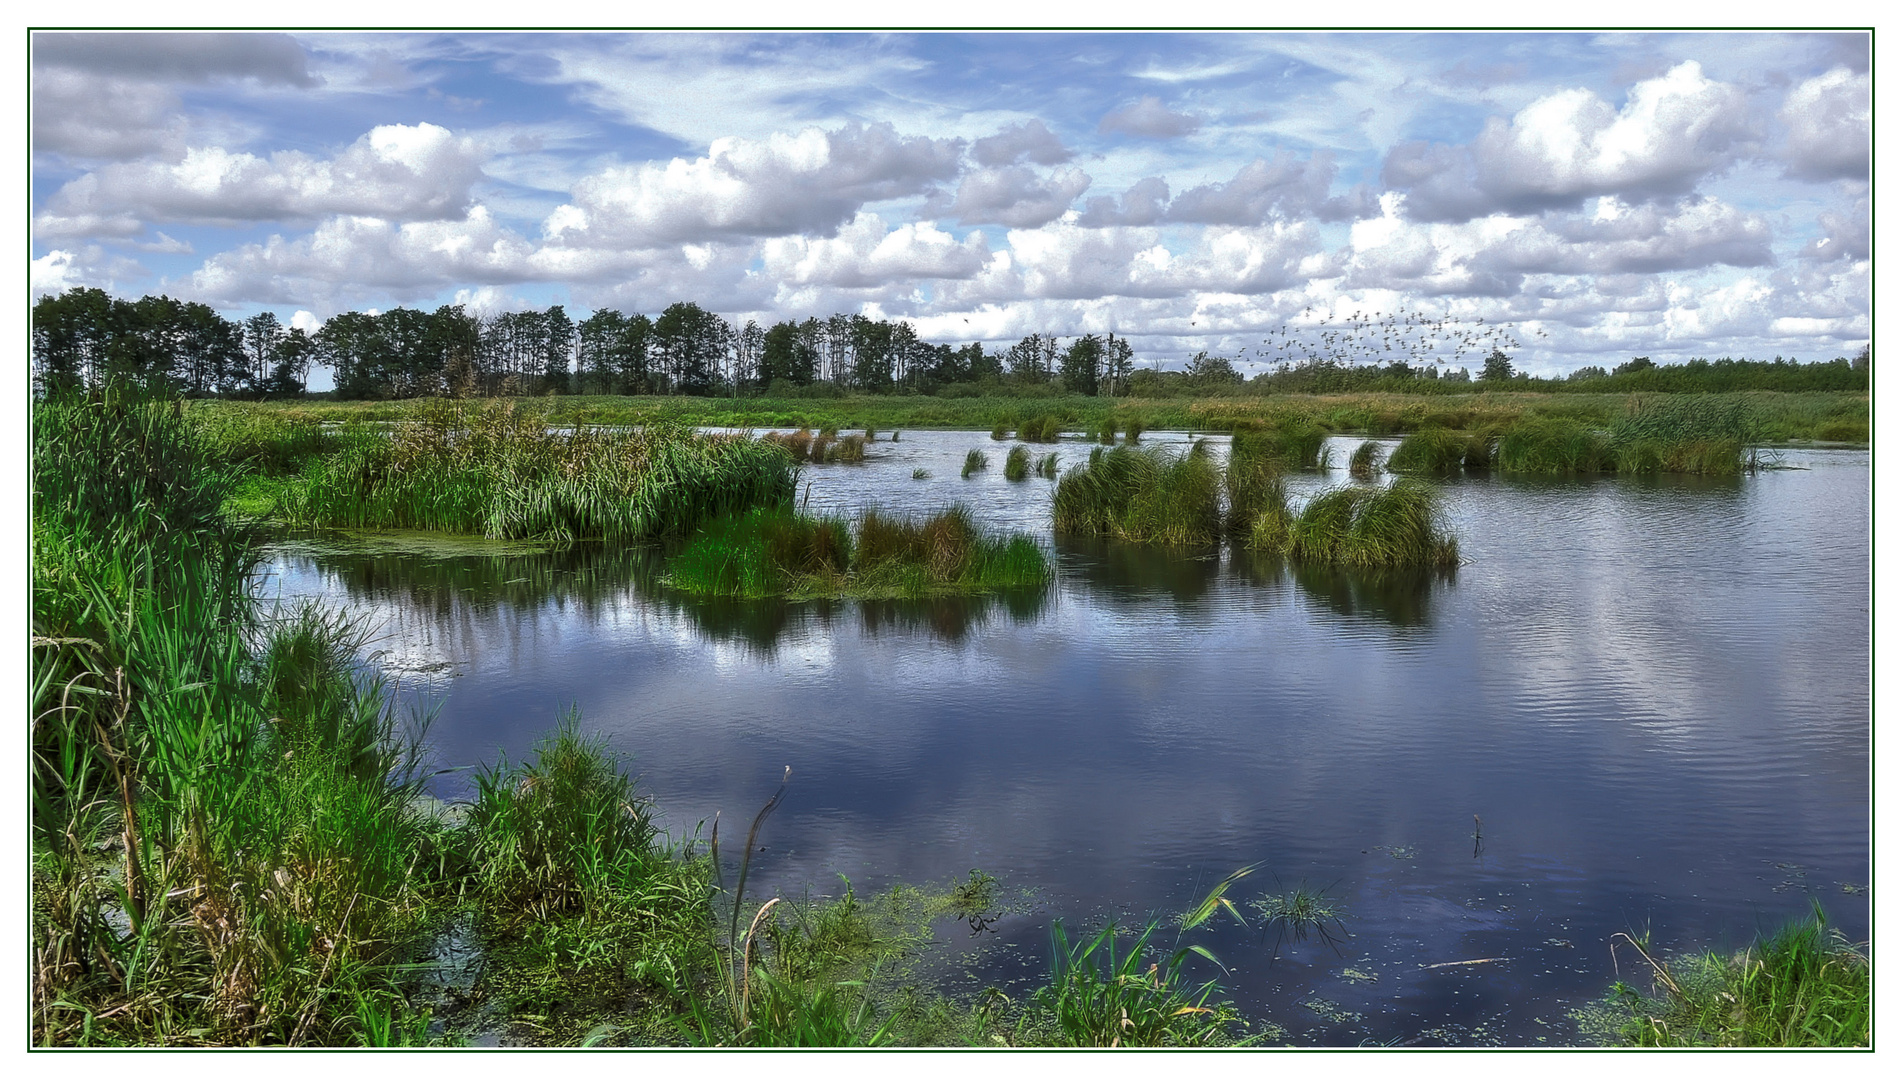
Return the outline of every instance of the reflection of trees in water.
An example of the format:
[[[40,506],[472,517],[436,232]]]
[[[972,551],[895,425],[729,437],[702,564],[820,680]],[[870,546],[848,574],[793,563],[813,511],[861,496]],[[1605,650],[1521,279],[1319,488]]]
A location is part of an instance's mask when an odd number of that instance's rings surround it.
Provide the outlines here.
[[[1204,599],[1220,575],[1220,549],[1179,549],[1074,536],[1059,536],[1056,543],[1063,570],[1070,579],[1083,581],[1098,595],[1115,602],[1144,602],[1165,594],[1183,605]]]
[[[1399,627],[1423,627],[1431,624],[1436,587],[1448,587],[1455,581],[1455,569],[1358,570],[1294,563],[1275,556],[1236,551],[1230,560],[1231,573],[1257,587],[1275,587],[1290,579],[1308,599],[1339,615],[1374,619]]]
[[[655,547],[576,545],[548,551],[513,551],[495,554],[299,545],[292,553],[309,557],[321,571],[334,577],[353,598],[398,608],[451,634],[474,616],[511,612],[522,616],[553,606],[595,625],[634,599],[657,613],[686,618],[704,639],[770,656],[788,636],[807,626],[829,627],[855,606],[866,633],[923,631],[955,644],[1000,614],[1020,622],[1036,618],[1048,601],[1048,589],[1018,590],[994,594],[860,602],[709,597],[678,592],[662,584],[666,553]]]

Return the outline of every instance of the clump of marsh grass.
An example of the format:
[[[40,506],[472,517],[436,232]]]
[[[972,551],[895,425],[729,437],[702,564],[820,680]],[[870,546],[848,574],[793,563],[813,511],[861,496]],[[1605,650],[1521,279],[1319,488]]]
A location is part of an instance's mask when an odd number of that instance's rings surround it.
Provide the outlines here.
[[[363,429],[348,434],[340,451],[306,465],[301,484],[283,500],[292,524],[310,527],[407,528],[482,535],[496,539],[637,540],[679,535],[713,514],[789,501],[797,476],[797,466],[781,444],[745,438],[701,435],[681,426],[658,423],[633,431],[582,428],[552,432],[540,415],[507,403],[479,404],[428,402],[388,434]],[[818,439],[807,450],[816,456]]]
[[[921,467],[913,470],[912,475],[912,479],[917,480],[922,480],[929,479],[931,475],[929,471]]]
[[[1163,925],[1154,919],[1125,942],[1112,922],[1090,939],[1071,942],[1060,920],[1052,924],[1052,983],[1036,992],[1035,1001],[1051,1015],[1064,1044],[1081,1047],[1207,1046],[1222,1041],[1236,1016],[1225,1003],[1210,1003],[1220,987],[1213,979],[1193,986],[1185,978],[1184,964],[1193,954],[1220,966],[1206,947],[1180,944],[1180,935],[1207,923],[1218,911],[1226,910],[1240,922],[1240,914],[1223,893],[1253,868],[1244,868],[1225,879],[1196,907],[1178,919],[1177,948],[1157,959],[1152,942]]]
[[[1285,891],[1267,894],[1249,903],[1263,920],[1264,934],[1268,926],[1277,928],[1276,955],[1284,940],[1304,941],[1313,933],[1338,954],[1337,934],[1344,939],[1346,933],[1342,916],[1346,913],[1340,902],[1322,890],[1310,889],[1304,881]]]
[[[1004,473],[1006,480],[1014,482],[1022,481],[1030,477],[1031,465],[1029,450],[1020,444],[1011,448],[1005,460]]]
[[[1000,421],[991,429],[990,438],[994,441],[1004,441],[1009,438],[1010,427],[1007,421]]]
[[[1144,424],[1141,418],[1131,416],[1127,422],[1125,440],[1127,444],[1133,445],[1139,441],[1144,429]]]
[[[1061,431],[1061,421],[1055,414],[1043,414],[1023,421],[1020,426],[1017,435],[1019,441],[1048,443],[1057,441]]]
[[[1281,555],[1298,562],[1362,569],[1454,566],[1458,561],[1457,541],[1440,527],[1434,489],[1415,481],[1403,480],[1381,491],[1352,485],[1330,489],[1312,497],[1297,515],[1272,505],[1259,516],[1249,542],[1253,549]]]
[[[1370,440],[1362,443],[1354,452],[1350,460],[1349,472],[1355,479],[1370,480],[1376,475],[1380,468],[1381,450],[1379,445]]]
[[[1464,469],[1485,469],[1491,466],[1491,445],[1484,436],[1467,434],[1438,427],[1429,427],[1405,436],[1389,457],[1386,466],[1390,472],[1419,475],[1452,475]]]
[[[1138,542],[1183,546],[1208,545],[1220,539],[1222,527],[1221,475],[1201,441],[1185,453],[1174,453],[1164,448],[1140,450],[1126,446],[1094,449],[1086,463],[1071,467],[1058,481],[1053,504],[1054,525],[1058,532]]]
[[[758,510],[712,522],[674,558],[666,579],[675,589],[712,595],[906,597],[1044,586],[1050,577],[1049,561],[1040,548],[1026,535],[997,536],[978,530],[967,508],[955,506],[924,518],[898,517],[870,508],[852,522],[834,518],[809,518],[786,509]]]
[[[824,460],[829,463],[862,463],[865,459],[866,437],[852,435],[841,438],[828,447]]]
[[[1248,532],[1262,513],[1272,507],[1285,504],[1286,492],[1282,474],[1288,463],[1281,455],[1279,446],[1268,439],[1239,434],[1231,443],[1230,455],[1223,477],[1225,500],[1224,532],[1229,536],[1239,538]]]
[[[1053,480],[1058,478],[1058,455],[1054,452],[1050,452],[1039,458],[1036,468],[1036,474],[1042,478]]]
[[[1231,443],[1231,455],[1270,461],[1283,471],[1321,468],[1327,431],[1311,421],[1303,419],[1287,419],[1266,428],[1250,424],[1239,425],[1234,431]]]
[[[962,479],[969,479],[973,473],[987,469],[989,465],[988,456],[980,450],[973,449],[968,451],[960,474]]]
[[[1705,395],[1671,395],[1632,405],[1613,424],[1608,434],[1619,473],[1671,472],[1718,476],[1735,476],[1749,466],[1744,447],[1757,438],[1761,425],[1747,403],[1733,399],[1714,399]]]
[[[1652,997],[1619,980],[1608,997],[1611,1005],[1628,1013],[1618,1034],[1628,1043],[1642,1046],[1851,1047],[1871,1045],[1870,963],[1867,955],[1827,924],[1822,908],[1813,902],[1813,914],[1730,956],[1708,952],[1664,962],[1652,954],[1646,941],[1624,934],[1614,935],[1614,956],[1620,938],[1639,954],[1652,975]]]
[[[1611,441],[1604,433],[1577,421],[1563,418],[1532,418],[1514,425],[1500,437],[1496,454],[1497,466],[1501,472],[1531,474],[1599,473],[1614,470],[1616,462]]]
[[[487,907],[505,919],[543,921],[557,915],[580,912],[618,888],[625,889],[652,873],[662,858],[653,845],[656,831],[648,803],[634,794],[633,782],[607,751],[604,742],[579,735],[578,714],[570,710],[555,731],[535,746],[534,761],[517,765],[503,761],[476,774],[477,793],[467,819],[473,838],[470,854],[477,893]]]

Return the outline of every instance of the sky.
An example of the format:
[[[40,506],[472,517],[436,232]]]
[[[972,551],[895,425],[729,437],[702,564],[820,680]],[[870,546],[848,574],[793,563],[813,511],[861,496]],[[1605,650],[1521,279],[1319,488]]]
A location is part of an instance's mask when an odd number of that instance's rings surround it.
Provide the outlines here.
[[[31,36],[31,296],[91,285],[128,298],[160,293],[209,304],[235,319],[266,309],[310,330],[338,312],[461,303],[481,314],[561,303],[578,319],[602,307],[651,314],[688,299],[742,324],[845,313],[909,320],[926,340],[1001,348],[1029,333],[1128,337],[1140,363],[1174,367],[1203,349],[1252,372],[1276,359],[1276,332],[1366,314],[1456,319],[1512,328],[1515,366],[1545,376],[1641,356],[1820,360],[1855,354],[1871,337],[1870,37],[1853,33],[316,33],[39,33]]]

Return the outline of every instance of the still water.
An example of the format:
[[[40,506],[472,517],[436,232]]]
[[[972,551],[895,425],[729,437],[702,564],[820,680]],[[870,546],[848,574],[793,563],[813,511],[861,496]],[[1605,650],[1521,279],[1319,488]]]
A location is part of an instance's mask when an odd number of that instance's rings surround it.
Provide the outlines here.
[[[910,603],[706,603],[666,592],[647,550],[496,554],[480,546],[404,541],[286,541],[268,549],[266,593],[359,611],[379,629],[374,661],[409,694],[438,708],[428,744],[438,767],[520,759],[569,707],[626,755],[677,836],[713,820],[748,822],[790,764],[794,780],[753,864],[761,895],[837,893],[842,873],[862,892],[895,882],[946,882],[979,867],[1022,900],[987,933],[942,926],[948,988],[1024,990],[1047,969],[1050,920],[1080,929],[1182,911],[1234,869],[1259,866],[1231,892],[1251,923],[1195,933],[1228,969],[1208,968],[1247,1016],[1304,1045],[1554,1045],[1584,1040],[1572,1011],[1599,998],[1617,975],[1643,983],[1629,950],[1612,966],[1611,935],[1647,930],[1664,950],[1739,946],[1817,902],[1854,941],[1869,936],[1869,454],[1789,450],[1782,469],[1724,482],[1679,478],[1527,482],[1475,475],[1445,485],[1445,515],[1461,541],[1462,564],[1454,574],[1386,580],[1290,569],[1270,560],[1053,540],[1049,480],[1004,481],[1005,445],[976,432],[907,432],[874,444],[864,465],[809,466],[800,493],[811,510],[925,510],[963,500],[984,524],[1033,532],[1057,554],[1059,578],[1045,595]],[[1264,930],[1247,900],[1305,883],[1340,902],[1334,943]],[[1296,480],[1297,497],[1348,478],[1337,470]],[[437,777],[442,798],[467,795],[468,772]],[[989,470],[959,479],[969,449],[989,454]],[[1075,464],[1088,443],[1032,448]],[[1341,465],[1359,440],[1334,440],[1329,453]]]

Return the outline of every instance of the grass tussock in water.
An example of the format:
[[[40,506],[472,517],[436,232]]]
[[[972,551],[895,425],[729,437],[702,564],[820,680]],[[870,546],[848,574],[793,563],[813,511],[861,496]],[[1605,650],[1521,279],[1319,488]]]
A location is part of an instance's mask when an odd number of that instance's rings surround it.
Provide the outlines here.
[[[1222,535],[1222,475],[1200,441],[1185,454],[1159,448],[1143,450],[1125,446],[1093,449],[1087,462],[1068,469],[1059,480],[1054,497],[1053,518],[1057,532],[1145,543],[1191,546],[1214,544]]]
[[[1499,437],[1496,455],[1497,468],[1503,473],[1556,475],[1578,473],[1592,474],[1613,470],[1617,464],[1611,441],[1604,433],[1577,421],[1565,419],[1540,419],[1517,424]]]
[[[989,458],[983,451],[976,449],[968,451],[960,473],[962,479],[968,479],[975,473],[989,468]]]
[[[1036,473],[1041,478],[1053,480],[1057,479],[1059,474],[1058,465],[1058,455],[1053,451],[1040,457],[1037,462]]]
[[[1254,550],[1277,554],[1300,563],[1338,566],[1353,569],[1455,566],[1458,561],[1458,542],[1440,526],[1436,494],[1431,487],[1416,481],[1403,480],[1380,491],[1358,486],[1337,487],[1313,496],[1296,515],[1283,506],[1268,506],[1257,519],[1248,543]]]
[[[1654,957],[1643,942],[1624,935],[1617,936],[1634,949],[1652,977],[1652,995],[1643,994],[1622,981],[1614,985],[1608,1004],[1626,1017],[1618,1033],[1628,1044],[1645,1046],[1806,1047],[1854,1047],[1871,1045],[1870,958],[1827,924],[1819,905],[1810,918],[1793,924],[1735,954],[1704,953],[1666,961]]]
[[[713,521],[691,540],[671,564],[667,580],[672,587],[692,593],[754,597],[915,597],[1003,589],[1042,588],[1052,576],[1048,558],[1028,535],[997,536],[978,530],[965,507],[955,506],[920,520],[867,510],[854,521],[808,517],[784,509],[758,510]]]
[[[405,528],[482,535],[493,539],[638,540],[680,534],[711,515],[790,500],[798,468],[778,445],[739,437],[700,435],[680,427],[652,426],[638,431],[550,430],[539,414],[509,405],[434,402],[418,410],[413,420],[386,433],[360,429],[345,435],[340,451],[306,465],[299,485],[285,497],[280,511],[293,524],[306,527]]]
[[[1349,470],[1351,477],[1360,480],[1371,480],[1379,471],[1381,460],[1381,447],[1372,441],[1363,441],[1350,458]]]
[[[1490,440],[1483,435],[1432,427],[1407,435],[1389,456],[1386,467],[1393,473],[1442,476],[1456,474],[1463,469],[1487,469],[1491,467],[1492,450]]]
[[[1231,440],[1231,454],[1271,461],[1284,471],[1308,470],[1322,467],[1327,431],[1316,423],[1297,419],[1283,419],[1269,426],[1247,424],[1237,427]]]
[[[1028,479],[1031,471],[1031,460],[1028,448],[1020,444],[1012,447],[1006,457],[1004,468],[1004,475],[1007,481],[1018,482]]]

